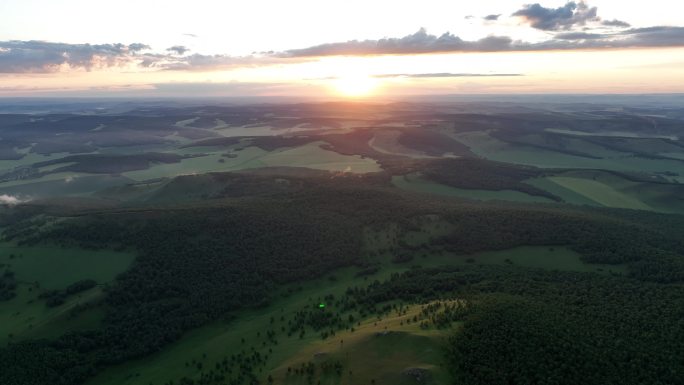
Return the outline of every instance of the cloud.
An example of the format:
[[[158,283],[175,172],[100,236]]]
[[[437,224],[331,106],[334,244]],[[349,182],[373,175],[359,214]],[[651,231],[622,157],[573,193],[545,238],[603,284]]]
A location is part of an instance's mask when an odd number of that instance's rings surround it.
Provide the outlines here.
[[[272,55],[254,55],[242,56],[194,54],[181,57],[175,56],[170,57],[162,55],[146,58],[140,64],[145,67],[171,71],[207,71],[239,67],[252,67],[284,63],[285,59]]]
[[[151,47],[145,44],[138,43],[135,43],[128,45],[128,51],[134,53],[141,51],[147,50],[151,49]]]
[[[255,96],[264,95],[290,95],[301,90],[298,85],[287,83],[240,82],[224,82],[220,83],[208,82],[178,82],[174,83],[158,83],[152,84],[153,88],[149,93],[157,96],[176,95],[224,96],[230,96],[251,95]]]
[[[597,8],[588,6],[586,2],[582,1],[578,2],[570,1],[563,6],[558,8],[545,8],[538,3],[525,5],[523,8],[512,14],[512,16],[520,17],[529,23],[533,28],[550,31],[565,30],[569,29],[577,25],[582,26],[589,22],[601,20],[597,15]]]
[[[88,71],[113,67],[137,67],[142,69],[159,70],[194,71],[213,70],[240,67],[258,66],[282,63],[284,60],[271,54],[258,54],[245,56],[186,54],[190,49],[181,45],[172,46],[163,53],[146,52],[152,49],[148,45],[139,43],[127,45],[123,44],[102,44],[98,45],[58,43],[39,41],[0,41],[0,73],[50,73],[74,70],[84,70]]]
[[[194,38],[198,38],[199,36],[195,34],[189,33],[184,33],[183,36]]]
[[[166,51],[177,54],[178,55],[183,55],[187,52],[190,51],[187,47],[180,45],[176,45],[166,49]]]
[[[615,27],[628,28],[632,26],[627,22],[615,19],[611,20],[604,20],[600,23],[604,26]]]
[[[512,52],[558,50],[568,50],[616,48],[680,47],[684,47],[684,27],[659,26],[655,27],[623,30],[615,32],[596,33],[588,32],[558,32],[550,39],[539,42],[530,42],[515,40],[506,36],[490,36],[476,41],[466,41],[448,32],[439,36],[429,34],[422,28],[416,33],[400,38],[385,38],[377,40],[355,40],[344,42],[323,44],[301,49],[296,49],[274,54],[282,58],[357,55],[387,55],[471,52]]]
[[[656,26],[657,27],[637,28],[622,31],[616,35],[627,37],[622,43],[625,44],[629,44],[634,47],[679,47],[684,46],[684,27]]]
[[[15,196],[10,195],[6,194],[2,194],[1,196],[0,194],[0,204],[5,205],[15,205],[26,202],[27,200],[21,199]]]
[[[483,19],[487,21],[496,21],[500,18],[501,14],[492,14],[484,17]]]
[[[121,44],[75,44],[55,43],[40,41],[5,41],[0,43],[0,73],[39,73],[56,72],[64,68],[90,70],[96,68],[122,66],[130,63],[142,51],[151,47],[139,43],[127,45]]]
[[[385,38],[377,40],[365,40],[361,41],[355,40],[344,42],[324,44],[301,49],[295,49],[276,54],[281,57],[303,57],[349,55],[412,54],[443,52],[486,52],[508,50],[512,43],[512,39],[508,37],[490,36],[474,41],[466,41],[448,32],[438,36],[429,34],[422,27],[417,33],[400,38]]]
[[[373,77],[380,78],[445,78],[468,77],[512,77],[525,76],[522,74],[517,74],[513,73],[509,74],[499,73],[490,74],[472,73],[418,73],[414,74],[386,74],[376,75]]]
[[[563,18],[559,16],[561,7],[551,13],[556,16],[544,18],[545,27],[562,28],[553,32],[548,40],[537,42],[515,40],[507,36],[488,36],[478,40],[464,40],[449,32],[438,35],[429,34],[423,27],[413,34],[396,38],[388,37],[376,40],[356,40],[329,43],[279,52],[262,52],[244,56],[187,54],[188,49],[181,45],[170,47],[163,53],[154,53],[147,44],[73,44],[36,41],[0,41],[0,73],[46,73],[75,70],[89,70],[113,67],[137,68],[152,71],[210,71],[233,68],[253,67],[314,61],[323,56],[339,56],[392,55],[473,52],[510,52],[617,48],[684,47],[684,27],[658,26],[643,28],[605,28],[597,24],[595,28],[585,28],[581,31],[563,29],[568,26],[579,24],[591,18],[585,11],[581,17]],[[589,9],[584,2],[571,7]],[[606,22],[615,26],[624,25],[617,20]],[[530,5],[525,9],[532,9],[535,5]],[[573,10],[572,15],[579,13]]]
[[[566,40],[578,40],[597,39],[601,39],[606,38],[607,35],[598,33],[574,32],[570,32],[566,33],[559,33],[554,36],[555,39]]]

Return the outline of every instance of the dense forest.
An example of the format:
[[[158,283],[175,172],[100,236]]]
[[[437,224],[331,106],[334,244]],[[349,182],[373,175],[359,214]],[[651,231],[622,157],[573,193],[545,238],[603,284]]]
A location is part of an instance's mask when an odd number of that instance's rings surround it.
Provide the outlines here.
[[[349,292],[355,298],[368,304],[380,303],[398,298],[407,301],[423,301],[436,298],[457,296],[468,298],[474,305],[465,319],[464,328],[450,338],[446,358],[459,384],[680,384],[684,375],[684,365],[681,360],[684,350],[684,292],[682,287],[657,284],[647,284],[636,280],[606,275],[535,270],[509,266],[469,266],[464,268],[449,267],[426,269],[418,268],[384,282],[378,282],[365,289],[354,289]]]
[[[468,189],[499,190],[514,190],[533,195],[545,197],[558,202],[559,198],[550,193],[522,182],[527,179],[543,176],[545,172],[537,168],[518,166],[475,158],[456,159],[452,158],[443,158],[427,163],[422,170],[422,174],[429,179],[450,186]]]
[[[416,218],[438,214],[452,229],[420,248],[458,253],[505,249],[522,245],[567,246],[581,253],[588,262],[627,265],[628,276],[588,273],[551,272],[510,266],[421,268],[419,259],[413,270],[367,287],[349,288],[345,299],[335,299],[366,316],[385,311],[387,301],[400,300],[416,303],[433,299],[466,298],[474,307],[454,313],[453,318],[465,321],[462,329],[449,340],[446,358],[460,384],[681,383],[684,373],[681,358],[684,353],[682,282],[684,278],[684,242],[679,231],[684,225],[684,217],[616,210],[427,199],[392,188],[386,176],[331,175],[313,172],[306,176],[275,174],[219,174],[227,186],[211,199],[183,204],[89,210],[35,215],[36,207],[15,207],[4,236],[23,245],[46,243],[95,249],[107,248],[136,250],[136,263],[105,291],[106,315],[101,329],[68,333],[55,339],[15,342],[0,350],[0,384],[79,384],[108,366],[157,352],[187,331],[241,309],[266,306],[281,286],[326,275],[342,267],[355,266],[373,276],[373,254],[364,250],[362,229],[396,224],[402,231],[416,230]],[[303,311],[285,330],[296,335],[304,325],[322,333],[324,338],[337,329],[350,327],[354,319]],[[47,297],[54,305],[67,296],[91,286],[93,282],[80,282]],[[6,272],[0,282],[3,295],[12,285],[11,273]],[[263,361],[263,357],[240,358],[246,368]],[[415,246],[397,245],[396,254],[415,252]],[[183,183],[192,183],[194,177],[186,176]],[[245,375],[244,384],[257,380]]]

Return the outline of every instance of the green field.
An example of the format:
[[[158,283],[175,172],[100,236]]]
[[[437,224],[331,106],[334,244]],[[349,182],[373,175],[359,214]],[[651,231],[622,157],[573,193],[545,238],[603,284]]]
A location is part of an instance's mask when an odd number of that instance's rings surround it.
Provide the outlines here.
[[[61,289],[79,280],[92,279],[99,283],[111,282],[116,276],[126,270],[134,260],[134,254],[104,250],[95,251],[79,249],[68,249],[56,247],[22,247],[9,243],[0,243],[0,262],[14,272],[19,282],[30,284],[38,282],[43,289]]]
[[[404,190],[421,193],[486,201],[497,200],[501,201],[532,202],[549,203],[554,202],[549,199],[544,197],[530,195],[522,192],[511,190],[494,191],[492,190],[474,190],[457,188],[429,181],[421,178],[415,175],[410,174],[403,176],[396,176],[392,177],[392,181],[393,185]]]
[[[596,159],[566,154],[549,150],[519,145],[513,145],[494,138],[485,132],[469,132],[458,134],[455,138],[468,146],[472,151],[478,155],[491,160],[509,163],[533,166],[542,168],[597,169],[651,173],[660,172],[674,172],[680,175],[672,178],[682,183],[684,181],[684,162],[676,160],[660,159],[650,159],[638,157],[625,153],[619,156]]]
[[[68,298],[64,304],[56,307],[47,307],[44,301],[36,299],[41,290],[32,285],[20,284],[17,288],[17,296],[9,301],[0,302],[0,347],[9,342],[15,342],[27,339],[40,338],[54,338],[72,330],[84,330],[97,328],[104,314],[103,310],[99,308],[93,308],[81,313],[75,317],[71,316],[70,311],[78,305],[95,301],[103,297],[102,288],[96,287]]]
[[[545,177],[540,178],[536,178],[524,181],[529,184],[546,191],[562,199],[566,203],[577,205],[585,205],[603,207],[599,203],[580,194],[568,188],[562,186]]]
[[[559,185],[575,192],[599,204],[607,207],[622,208],[641,210],[652,210],[652,208],[644,203],[633,197],[626,195],[606,184],[593,180],[569,177],[548,177],[549,180]]]
[[[0,193],[4,194],[17,195],[31,199],[55,196],[85,196],[97,191],[115,186],[119,186],[131,183],[134,181],[122,176],[69,173],[64,175],[54,174],[50,174],[43,178],[18,181],[23,183],[14,183],[11,187],[6,184],[0,184]],[[58,178],[49,178],[53,175],[58,175]]]
[[[591,272],[611,272],[621,274],[626,273],[626,267],[619,265],[610,265],[588,264],[581,260],[581,255],[564,247],[546,247],[524,246],[508,250],[487,252],[480,253],[470,256],[457,256],[455,258],[458,263],[470,263],[467,259],[473,259],[475,263],[488,264],[500,264],[509,263],[516,266],[564,271]]]
[[[55,153],[48,155],[44,155],[23,151],[18,151],[25,154],[22,159],[14,160],[0,160],[0,170],[6,171],[20,166],[27,166],[35,163],[47,161],[62,158],[69,155],[69,153]]]
[[[12,181],[8,181],[0,184],[0,189],[8,188],[12,187],[43,182],[54,181],[69,183],[75,179],[81,177],[88,176],[92,176],[96,174],[90,174],[74,172],[60,172],[58,173],[54,173],[48,174],[39,178],[28,179],[24,179]]]
[[[96,287],[68,298],[64,304],[50,308],[46,306],[44,301],[37,298],[40,293],[52,289],[63,289],[79,280],[92,279],[101,284],[109,283],[119,274],[126,270],[136,257],[131,253],[107,251],[92,251],[80,249],[67,249],[55,247],[19,247],[9,243],[1,243],[0,248],[0,264],[14,273],[18,282],[17,296],[8,301],[0,302],[0,344],[10,340],[14,341],[26,338],[40,338],[57,336],[69,330],[79,329],[97,325],[102,315],[102,309],[90,309],[73,319],[68,312],[77,305],[98,299],[102,296],[102,287]]]
[[[223,153],[212,153],[202,156],[183,159],[180,163],[164,164],[157,164],[145,170],[127,172],[122,175],[138,181],[191,174],[197,174],[210,172],[231,171],[275,166],[304,167],[315,169],[331,171],[364,173],[381,171],[380,167],[374,160],[357,156],[346,156],[320,148],[321,141],[294,148],[283,148],[268,152],[256,147],[247,147],[240,151],[233,152],[237,157],[231,158],[222,156]]]
[[[653,211],[667,213],[684,213],[684,202],[681,198],[683,189],[682,185],[672,183],[640,182],[626,179],[625,177],[597,170],[577,170],[562,172],[552,177],[538,178],[526,182],[558,196],[568,203],[603,207],[624,208]]]
[[[545,130],[550,132],[573,135],[580,136],[589,136],[608,137],[625,138],[623,137],[632,138],[651,138],[664,139],[677,140],[677,136],[665,135],[647,135],[629,132],[613,131],[608,131],[592,132],[582,131],[563,129],[558,129],[550,128]]]
[[[383,317],[367,319],[357,324],[354,331],[348,330],[337,333],[334,338],[312,342],[273,370],[275,382],[289,384],[308,384],[306,377],[287,374],[287,367],[295,368],[306,362],[337,361],[343,364],[344,369],[340,375],[316,373],[322,384],[352,383],[405,384],[414,384],[428,381],[435,384],[449,384],[450,377],[442,363],[443,359],[442,354],[444,338],[461,326],[457,323],[448,329],[423,329],[416,323],[410,323],[411,318],[419,315],[422,305],[409,305],[404,307],[402,312],[391,313]],[[419,380],[410,375],[411,370],[427,377]]]

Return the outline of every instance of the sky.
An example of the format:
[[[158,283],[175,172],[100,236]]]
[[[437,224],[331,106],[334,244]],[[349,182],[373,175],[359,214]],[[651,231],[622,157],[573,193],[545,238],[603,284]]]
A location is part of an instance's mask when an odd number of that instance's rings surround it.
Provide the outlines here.
[[[248,1],[172,0],[0,0],[0,97],[49,96],[157,97],[282,96],[369,98],[435,94],[644,93],[684,93],[684,3],[670,0],[632,1],[601,0],[573,1],[544,0],[539,3],[513,0],[424,0],[418,1],[388,0],[252,0]]]

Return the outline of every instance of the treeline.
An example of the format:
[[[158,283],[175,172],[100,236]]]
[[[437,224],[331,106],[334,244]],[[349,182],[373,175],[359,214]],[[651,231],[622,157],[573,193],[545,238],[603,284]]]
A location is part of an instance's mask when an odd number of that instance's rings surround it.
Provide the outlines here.
[[[13,272],[8,269],[6,269],[0,277],[0,302],[10,300],[16,296],[16,282],[15,277]]]
[[[64,303],[68,297],[80,293],[96,286],[97,282],[91,279],[84,279],[76,282],[70,285],[64,290],[48,290],[40,294],[38,298],[45,300],[47,307],[55,307]]]
[[[450,234],[432,242],[433,245],[440,245],[449,251],[465,254],[488,250],[501,250],[524,245],[566,245],[580,253],[584,261],[591,263],[610,264],[628,264],[630,275],[640,279],[665,283],[682,281],[684,270],[684,241],[679,234],[684,225],[682,217],[652,214],[641,214],[640,218],[649,219],[646,223],[640,222],[630,214],[626,216],[614,210],[591,212],[584,210],[574,210],[547,208],[526,209],[521,206],[501,206],[496,210],[475,206],[461,212],[446,212],[443,217],[455,227]],[[663,220],[661,224],[656,223],[657,219]]]
[[[131,171],[148,169],[153,163],[162,163],[166,164],[177,163],[184,159],[184,156],[168,153],[146,153],[142,154],[112,155],[95,154],[72,155],[57,159],[36,163],[32,167],[37,168],[65,163],[67,165],[54,169],[48,173],[64,172],[69,171],[74,172],[97,173],[121,173]]]

